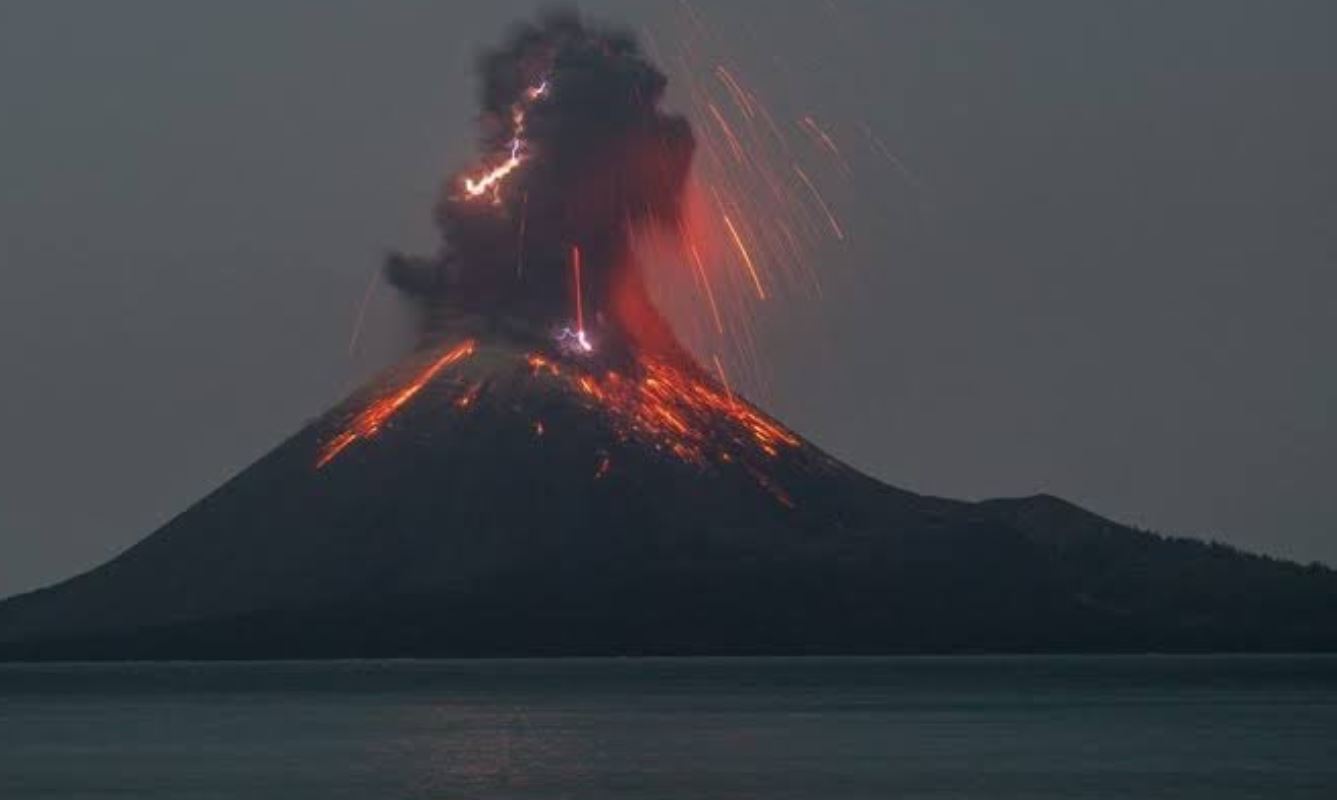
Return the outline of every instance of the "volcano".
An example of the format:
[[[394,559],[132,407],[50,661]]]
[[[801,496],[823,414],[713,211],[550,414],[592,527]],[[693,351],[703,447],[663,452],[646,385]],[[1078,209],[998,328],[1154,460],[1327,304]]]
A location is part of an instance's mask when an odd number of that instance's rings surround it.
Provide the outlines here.
[[[1048,496],[971,503],[922,496],[884,485],[835,460],[733,391],[722,369],[703,370],[655,306],[632,242],[637,231],[653,227],[691,238],[682,203],[697,144],[687,120],[659,111],[665,81],[628,37],[560,16],[524,28],[482,59],[485,162],[448,183],[436,212],[443,247],[431,256],[391,255],[385,275],[415,307],[422,324],[418,350],[130,550],[85,575],[0,603],[0,656],[11,658],[249,658],[521,655],[718,654],[1332,649],[1337,646],[1337,573],[1130,529]],[[766,297],[758,242],[733,201],[712,193],[749,286]],[[698,245],[689,242],[699,284],[711,292]]]
[[[581,356],[541,355],[509,336],[477,336],[409,358],[133,548],[92,572],[0,604],[0,652],[11,658],[206,658],[628,654],[1327,649],[1337,642],[1337,575],[1188,540],[1169,539],[1119,526],[1050,496],[968,503],[920,496],[878,483],[826,455],[704,377],[653,364],[614,378]],[[398,412],[373,433],[361,426],[373,409],[399,402]],[[348,443],[347,431],[369,434]]]

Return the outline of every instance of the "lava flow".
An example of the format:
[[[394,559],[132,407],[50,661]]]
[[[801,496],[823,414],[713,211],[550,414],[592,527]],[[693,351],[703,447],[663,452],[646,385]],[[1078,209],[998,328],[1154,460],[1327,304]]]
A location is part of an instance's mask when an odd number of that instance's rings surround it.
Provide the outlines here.
[[[317,469],[322,468],[353,443],[375,436],[389,420],[445,368],[473,354],[476,342],[469,340],[458,345],[436,359],[418,374],[412,381],[391,393],[373,402],[352,418],[340,433],[331,439],[323,448],[316,462]]]
[[[633,441],[697,467],[738,463],[748,467],[763,486],[776,493],[775,485],[754,471],[755,455],[773,459],[785,448],[799,448],[801,439],[726,389],[657,358],[639,358],[626,373],[610,369],[598,370],[554,356],[531,353],[524,358],[531,379],[558,379],[604,415],[619,441]],[[447,367],[475,354],[477,344],[472,339],[449,349],[416,374],[412,381],[373,402],[353,417],[340,432],[323,446],[315,466],[322,469],[355,442],[373,439],[388,422]],[[464,412],[477,403],[483,384],[476,381],[451,403],[456,410]],[[609,468],[605,463],[597,477],[602,478]]]
[[[610,369],[599,375],[579,367],[565,366],[540,354],[530,354],[527,359],[533,375],[567,380],[597,408],[605,412],[620,439],[636,441],[698,467],[735,462],[753,450],[767,457],[777,456],[782,448],[796,448],[802,443],[798,437],[745,402],[736,399],[731,392],[656,358],[641,359],[629,376]]]

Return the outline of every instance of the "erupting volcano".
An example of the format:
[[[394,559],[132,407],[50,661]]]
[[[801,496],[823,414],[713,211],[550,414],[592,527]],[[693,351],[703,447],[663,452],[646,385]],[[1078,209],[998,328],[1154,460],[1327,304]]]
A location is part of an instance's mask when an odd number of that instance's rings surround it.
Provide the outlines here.
[[[534,381],[558,383],[604,419],[617,437],[702,468],[743,470],[785,504],[793,502],[767,475],[765,462],[801,440],[731,392],[721,367],[714,376],[701,369],[652,303],[631,242],[636,233],[655,228],[677,237],[680,255],[696,248],[684,222],[684,196],[695,143],[686,119],[659,110],[667,82],[627,36],[591,30],[575,18],[559,17],[518,34],[509,45],[485,57],[483,67],[484,162],[448,182],[436,215],[444,242],[439,253],[426,259],[395,255],[387,262],[387,278],[420,306],[423,348],[441,354],[356,414],[324,446],[315,463],[322,469],[355,443],[373,438],[399,409],[448,366],[475,354],[480,340],[516,367],[527,363]],[[466,411],[487,399],[492,380],[483,378],[459,386],[455,408]],[[733,221],[722,217],[760,295],[765,297],[754,264]],[[604,454],[599,471],[605,475],[612,465]]]
[[[796,252],[804,235],[847,236],[813,178],[798,162],[778,171],[758,162],[747,137],[778,128],[758,98],[723,66],[713,73],[750,128],[741,128],[710,101],[703,121],[722,138],[704,147],[708,161],[754,170],[782,206],[807,209],[809,220],[758,226],[724,187],[691,188],[697,141],[687,119],[661,109],[667,82],[630,36],[560,15],[523,28],[481,60],[483,156],[446,183],[435,213],[442,245],[430,256],[392,255],[384,272],[420,317],[419,347],[400,363],[127,552],[83,576],[0,603],[0,655],[17,658],[254,657],[644,653],[720,653],[1327,648],[1337,643],[1337,580],[1332,573],[1130,530],[1049,497],[969,503],[919,496],[878,483],[829,457],[736,393],[718,356],[699,364],[653,303],[635,242],[650,235],[671,241],[679,275],[697,289],[713,328],[726,330],[724,282],[691,214],[693,190],[711,214],[732,267],[727,279],[766,303],[781,279],[767,270],[768,256]],[[818,121],[806,116],[797,129],[839,161],[840,149]]]

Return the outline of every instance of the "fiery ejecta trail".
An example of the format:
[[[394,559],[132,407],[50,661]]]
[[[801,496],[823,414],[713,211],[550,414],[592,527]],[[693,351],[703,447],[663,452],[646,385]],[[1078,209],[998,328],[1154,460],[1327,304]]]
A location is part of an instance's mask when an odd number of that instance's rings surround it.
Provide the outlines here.
[[[805,129],[817,144],[830,153],[842,170],[848,174],[851,172],[851,168],[830,134],[820,126],[814,117],[806,114],[799,122],[800,127]]]
[[[559,332],[558,337],[559,343],[573,341],[576,351],[582,353],[592,353],[594,348],[588,337],[584,324],[583,298],[582,259],[580,247],[573,244],[570,248],[570,260],[572,275],[571,280],[575,311],[575,325],[574,330],[568,327]]]
[[[717,65],[716,73],[733,97],[736,104],[743,112],[747,118],[751,119],[755,117],[753,102],[741,85],[724,65]]]
[[[744,150],[737,136],[717,107],[711,102],[708,107],[727,139],[730,149],[736,158],[741,164],[745,159]]]
[[[734,401],[732,390],[722,363],[717,355],[712,356],[718,374],[727,396],[730,402]]]
[[[798,176],[807,187],[813,197],[822,209],[826,216],[836,238],[843,241],[845,237],[843,230],[839,224],[830,208],[808,175],[798,164],[794,164],[794,169]]]
[[[317,469],[323,468],[354,442],[374,437],[393,416],[428,384],[443,369],[473,354],[475,347],[474,340],[467,340],[439,357],[423,370],[409,383],[391,394],[372,403],[356,415],[339,434],[328,442],[322,450],[316,464]]]
[[[705,291],[718,334],[724,334],[724,327],[716,301],[698,249],[694,243],[688,243],[689,251],[701,283]]]
[[[734,224],[725,212],[722,216],[733,241],[742,257],[760,299],[765,300],[766,295],[753,261]]]
[[[367,309],[379,283],[377,274],[373,272],[359,304],[353,328],[348,344],[348,356],[354,356],[357,344],[359,340]]]
[[[571,259],[573,275],[573,288],[576,312],[577,336],[584,336],[583,297],[581,267],[581,252],[578,246],[572,245],[571,250]]]
[[[768,370],[756,323],[784,311],[791,303],[822,295],[822,273],[829,269],[826,248],[849,240],[851,232],[839,213],[844,195],[829,179],[854,179],[835,131],[815,114],[786,103],[776,105],[753,86],[699,7],[679,6],[689,19],[681,36],[663,38],[666,60],[675,66],[673,80],[681,84],[696,140],[692,177],[684,197],[685,221],[672,251],[649,238],[643,243],[645,263],[655,264],[652,284],[668,318],[680,329],[686,347],[709,362],[714,354],[738,389],[766,394]]]

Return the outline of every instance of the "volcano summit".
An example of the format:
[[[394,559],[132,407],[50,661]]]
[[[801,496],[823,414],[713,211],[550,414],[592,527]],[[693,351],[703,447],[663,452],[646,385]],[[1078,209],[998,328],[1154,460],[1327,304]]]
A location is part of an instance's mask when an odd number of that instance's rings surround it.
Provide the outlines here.
[[[414,302],[421,319],[420,349],[137,545],[88,574],[0,603],[0,656],[11,658],[226,658],[485,655],[1333,649],[1337,644],[1337,574],[1188,540],[1169,539],[1119,526],[1050,496],[971,503],[919,496],[873,481],[825,454],[733,392],[721,372],[700,368],[652,303],[631,239],[644,228],[684,233],[683,198],[696,147],[687,121],[659,110],[666,82],[628,36],[590,28],[569,16],[526,27],[481,60],[485,161],[449,182],[436,212],[442,247],[428,258],[394,254],[386,278]],[[748,271],[754,267],[741,231],[724,215]]]

